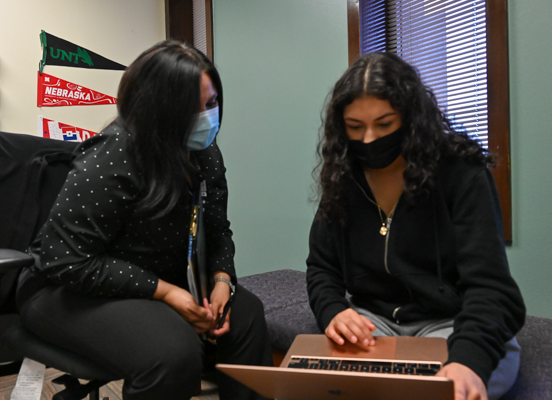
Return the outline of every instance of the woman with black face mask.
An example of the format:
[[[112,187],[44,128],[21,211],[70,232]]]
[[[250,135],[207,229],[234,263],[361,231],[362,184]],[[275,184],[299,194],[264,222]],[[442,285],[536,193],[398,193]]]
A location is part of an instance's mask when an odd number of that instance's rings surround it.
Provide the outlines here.
[[[500,206],[494,181],[488,167],[493,164],[493,157],[468,135],[455,129],[439,109],[432,91],[423,85],[415,69],[391,53],[374,53],[363,56],[350,67],[336,84],[328,99],[318,150],[320,161],[315,173],[319,186],[320,204],[310,232],[307,280],[310,303],[320,328],[339,345],[348,341],[365,349],[377,345],[374,336],[423,336],[447,338],[449,356],[447,362],[437,375],[454,380],[455,400],[480,399],[497,399],[513,385],[519,368],[519,347],[514,336],[522,327],[525,316],[525,306],[519,289],[510,274],[504,246]]]

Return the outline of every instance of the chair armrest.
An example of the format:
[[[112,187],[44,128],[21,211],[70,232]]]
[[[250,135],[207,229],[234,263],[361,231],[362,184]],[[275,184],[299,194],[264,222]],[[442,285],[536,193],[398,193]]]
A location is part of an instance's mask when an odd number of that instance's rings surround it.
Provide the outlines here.
[[[25,253],[19,251],[8,249],[0,249],[0,273],[4,273],[9,271],[9,270],[26,267],[33,265],[34,261],[33,257]]]

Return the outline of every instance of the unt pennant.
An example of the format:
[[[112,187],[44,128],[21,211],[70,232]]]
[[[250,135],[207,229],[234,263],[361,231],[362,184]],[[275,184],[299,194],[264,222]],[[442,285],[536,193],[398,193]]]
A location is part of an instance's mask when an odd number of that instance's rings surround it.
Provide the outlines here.
[[[68,141],[81,142],[97,134],[97,132],[87,130],[66,124],[44,118],[42,116],[38,116],[38,132],[39,136],[60,140]]]
[[[64,106],[87,105],[116,104],[117,100],[116,98],[97,92],[87,88],[64,80],[45,73],[42,74],[38,73],[37,103],[37,107],[50,106]]]
[[[45,65],[52,65],[72,67],[94,69],[125,70],[126,66],[108,59],[96,53],[50,34],[42,30],[40,35],[40,39],[43,51],[43,57],[39,64],[39,71],[41,74]]]

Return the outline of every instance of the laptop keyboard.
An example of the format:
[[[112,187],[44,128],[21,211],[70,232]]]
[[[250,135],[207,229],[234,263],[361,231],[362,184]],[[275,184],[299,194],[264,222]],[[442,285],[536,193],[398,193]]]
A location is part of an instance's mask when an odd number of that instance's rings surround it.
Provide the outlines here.
[[[400,374],[434,376],[440,369],[442,365],[435,363],[420,363],[371,360],[345,359],[322,359],[306,357],[292,357],[290,362],[287,368],[312,369],[371,373]]]

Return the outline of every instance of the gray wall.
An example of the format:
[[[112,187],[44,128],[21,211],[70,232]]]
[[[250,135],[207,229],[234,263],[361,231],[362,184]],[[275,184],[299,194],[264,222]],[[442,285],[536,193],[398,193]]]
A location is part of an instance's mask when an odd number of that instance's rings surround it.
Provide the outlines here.
[[[307,201],[312,181],[310,177],[322,106],[329,89],[347,67],[346,1],[330,0],[214,0],[215,61],[222,75],[226,99],[225,115],[219,140],[226,161],[230,191],[229,216],[235,230],[237,270],[240,276],[284,268],[304,270],[309,227],[313,216],[313,207]],[[552,58],[552,24],[552,3],[548,0],[509,1],[512,172],[513,200],[513,246],[507,250],[513,275],[519,283],[526,300],[529,314],[552,317],[552,292],[549,288],[552,277],[552,213],[550,205],[552,196],[550,173],[552,144],[549,133],[552,122],[550,102]]]
[[[323,102],[330,88],[347,67],[346,3],[333,0],[220,0],[214,2],[214,26],[215,62],[220,72],[224,87],[225,105],[223,121],[218,139],[228,170],[227,176],[230,190],[229,216],[235,234],[237,273],[242,276],[259,272],[287,268],[304,270],[308,247],[308,233],[315,209],[308,202],[315,149]]]
[[[552,109],[551,104],[552,82],[552,24],[552,2],[548,0],[529,0],[519,1],[509,0],[509,28],[511,108],[511,148],[513,211],[513,246],[507,250],[512,271],[522,289],[530,314],[541,316],[552,317],[552,206],[552,181],[551,174],[552,160]]]

